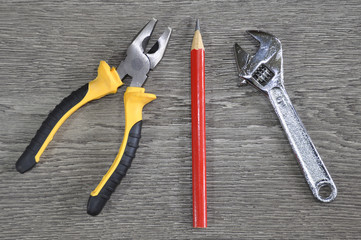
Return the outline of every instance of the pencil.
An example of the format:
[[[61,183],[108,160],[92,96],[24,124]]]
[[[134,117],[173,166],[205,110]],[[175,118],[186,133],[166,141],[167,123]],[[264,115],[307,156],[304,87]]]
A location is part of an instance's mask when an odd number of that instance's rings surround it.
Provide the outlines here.
[[[207,202],[206,179],[206,143],[205,120],[205,52],[199,26],[199,21],[197,18],[195,32],[191,49],[191,99],[192,121],[192,177],[193,199],[193,228],[207,228]]]

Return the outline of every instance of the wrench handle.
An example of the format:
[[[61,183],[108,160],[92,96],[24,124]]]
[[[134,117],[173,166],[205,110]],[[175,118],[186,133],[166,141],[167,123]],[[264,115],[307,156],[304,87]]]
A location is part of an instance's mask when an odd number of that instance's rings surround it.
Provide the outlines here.
[[[321,202],[330,202],[335,199],[337,193],[337,189],[319,154],[316,149],[302,122],[293,106],[291,101],[284,87],[281,86],[270,89],[268,93],[269,98],[278,117],[285,132],[286,132],[288,139],[300,165],[307,182],[314,196]],[[320,194],[320,189],[323,187],[328,187],[331,191],[330,195],[326,197]]]

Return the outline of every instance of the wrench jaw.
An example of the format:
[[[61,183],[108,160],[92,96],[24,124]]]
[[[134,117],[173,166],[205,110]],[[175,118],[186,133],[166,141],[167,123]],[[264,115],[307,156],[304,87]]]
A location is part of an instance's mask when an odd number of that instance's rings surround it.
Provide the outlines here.
[[[236,43],[234,49],[240,78],[263,92],[268,93],[273,87],[283,87],[283,66],[282,47],[281,43],[277,38],[270,34],[265,32],[257,31],[246,31],[249,34],[261,44],[256,54],[252,56],[249,54]]]

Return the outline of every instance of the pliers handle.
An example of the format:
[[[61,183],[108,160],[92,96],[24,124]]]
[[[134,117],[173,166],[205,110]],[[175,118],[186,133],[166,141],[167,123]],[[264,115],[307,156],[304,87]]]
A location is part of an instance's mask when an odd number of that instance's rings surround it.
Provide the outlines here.
[[[155,67],[159,63],[163,56],[171,34],[171,28],[167,28],[150,50],[146,52],[146,47],[151,36],[157,20],[152,18],[138,34],[128,48],[126,58],[122,61],[117,69],[120,78],[124,79],[125,76],[130,76],[132,80],[124,95],[125,117],[125,128],[124,137],[119,152],[110,168],[94,191],[91,194],[88,201],[87,212],[91,215],[98,215],[130,167],[138,146],[141,135],[142,121],[142,109],[148,103],[157,98],[154,94],[145,93],[145,89],[142,87],[148,76],[149,71]]]
[[[131,84],[127,89],[124,95],[125,115],[125,126],[124,137],[118,153],[113,163],[96,188],[91,194],[88,203],[87,212],[91,215],[98,215],[128,170],[135,155],[141,135],[142,121],[142,109],[148,103],[157,98],[154,94],[145,93],[145,89],[142,87],[148,76],[148,72],[152,69],[159,63],[163,56],[171,34],[171,28],[167,28],[166,30],[148,52],[144,52],[157,20],[152,18],[138,34],[128,48],[126,57],[120,64],[117,69],[111,68],[103,61],[100,62],[97,78],[72,93],[59,104],[49,115],[39,129],[29,145],[16,163],[16,167],[19,172],[23,173],[31,169],[39,160],[41,155],[52,139],[55,133],[69,116],[86,103],[112,93],[116,93],[118,88],[123,85],[122,79],[128,76],[132,78]]]
[[[55,134],[64,122],[77,110],[88,102],[101,98],[107,95],[116,93],[118,88],[123,85],[123,83],[114,67],[111,69],[105,61],[101,61],[98,70],[98,75],[94,80],[84,85],[77,90],[73,92],[67,97],[62,100],[49,114],[47,118],[43,122],[41,126],[32,140],[18,160],[16,164],[16,168],[21,174],[29,170],[39,162],[41,156],[46,148],[53,138]]]
[[[124,95],[125,119],[125,127],[123,140],[118,153],[113,163],[108,171],[104,176],[94,191],[92,191],[88,201],[87,210],[88,214],[93,215],[93,216],[99,214],[109,198],[121,181],[130,167],[138,147],[141,136],[142,120],[142,108],[148,103],[156,99],[156,95],[153,94],[145,93],[145,89],[140,87],[128,87]]]

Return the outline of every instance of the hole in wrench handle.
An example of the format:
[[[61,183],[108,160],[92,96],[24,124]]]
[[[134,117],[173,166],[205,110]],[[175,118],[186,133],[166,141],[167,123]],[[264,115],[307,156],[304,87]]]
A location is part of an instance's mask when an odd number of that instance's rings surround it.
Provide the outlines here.
[[[328,180],[323,180],[316,183],[315,193],[314,194],[319,201],[324,202],[330,202],[334,200],[336,198],[337,194],[337,189],[333,181],[329,182]],[[322,191],[322,189],[326,189],[330,192],[327,192],[327,196],[326,194],[324,195]]]

